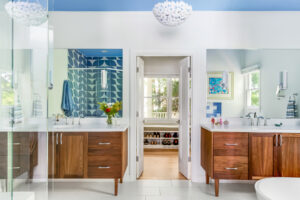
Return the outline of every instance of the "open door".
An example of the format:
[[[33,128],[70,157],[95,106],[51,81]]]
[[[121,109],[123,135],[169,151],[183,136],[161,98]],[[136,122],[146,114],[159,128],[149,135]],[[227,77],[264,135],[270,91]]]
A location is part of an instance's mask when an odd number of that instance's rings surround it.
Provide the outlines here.
[[[179,91],[179,110],[180,114],[179,129],[179,137],[180,141],[179,146],[179,172],[183,175],[188,179],[190,178],[189,173],[189,127],[190,121],[189,112],[190,104],[189,106],[190,93],[189,82],[190,74],[189,70],[190,66],[190,57],[188,57],[181,60],[179,65],[180,69]]]
[[[136,97],[137,111],[137,121],[136,119],[137,127],[137,174],[137,178],[138,178],[142,175],[144,168],[144,117],[144,61],[141,57],[137,57],[137,93]]]

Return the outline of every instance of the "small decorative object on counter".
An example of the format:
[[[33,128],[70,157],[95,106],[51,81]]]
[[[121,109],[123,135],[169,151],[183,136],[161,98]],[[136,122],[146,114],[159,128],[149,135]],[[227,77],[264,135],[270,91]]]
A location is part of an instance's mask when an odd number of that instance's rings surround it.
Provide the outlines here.
[[[226,126],[230,125],[229,124],[229,121],[227,120],[225,120],[223,124]]]
[[[215,123],[215,118],[211,118],[211,122],[213,126]]]
[[[122,102],[121,102],[118,101],[113,104],[108,104],[104,102],[98,102],[99,106],[100,105],[99,109],[103,111],[107,116],[107,124],[110,125],[112,124],[112,118],[115,117],[122,108]]]
[[[223,121],[221,117],[219,121],[220,125],[223,125]]]

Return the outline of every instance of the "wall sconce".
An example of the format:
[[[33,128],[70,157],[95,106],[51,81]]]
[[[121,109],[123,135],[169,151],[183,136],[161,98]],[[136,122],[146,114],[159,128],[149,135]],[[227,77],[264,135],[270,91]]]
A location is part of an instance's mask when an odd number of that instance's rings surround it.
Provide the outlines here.
[[[288,72],[286,71],[282,71],[280,72],[279,73],[279,85],[277,87],[276,91],[276,95],[280,100],[280,98],[284,98],[285,97],[284,90],[287,90],[288,86]]]
[[[224,71],[222,75],[222,78],[223,88],[226,88],[227,90],[228,86],[229,72],[228,71]]]
[[[107,85],[108,87],[107,82],[107,70],[101,70],[101,88],[103,89],[107,89]]]

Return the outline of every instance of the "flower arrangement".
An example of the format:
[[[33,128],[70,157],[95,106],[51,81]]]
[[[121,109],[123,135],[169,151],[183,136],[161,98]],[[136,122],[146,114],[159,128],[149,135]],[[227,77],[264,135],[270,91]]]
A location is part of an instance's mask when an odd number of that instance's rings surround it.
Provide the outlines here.
[[[112,124],[112,117],[115,117],[118,113],[121,109],[122,111],[122,102],[116,101],[118,102],[112,103],[114,104],[110,103],[109,104],[105,102],[98,102],[99,106],[100,105],[99,109],[103,111],[107,116],[107,124],[110,125]]]

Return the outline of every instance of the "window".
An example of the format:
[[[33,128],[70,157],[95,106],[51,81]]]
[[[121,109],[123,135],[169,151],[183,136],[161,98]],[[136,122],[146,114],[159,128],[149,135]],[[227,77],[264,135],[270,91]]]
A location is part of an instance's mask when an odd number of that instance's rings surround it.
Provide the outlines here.
[[[246,74],[245,75],[246,96],[246,100],[247,110],[259,110],[260,106],[260,71],[258,70],[254,70],[256,71],[252,71]]]
[[[144,118],[149,119],[163,119],[167,120],[178,119],[179,117],[179,78],[145,78],[144,81]]]
[[[5,72],[0,72],[0,100],[1,106],[9,106],[14,105],[14,92],[11,86],[12,81],[12,77],[11,73]]]

